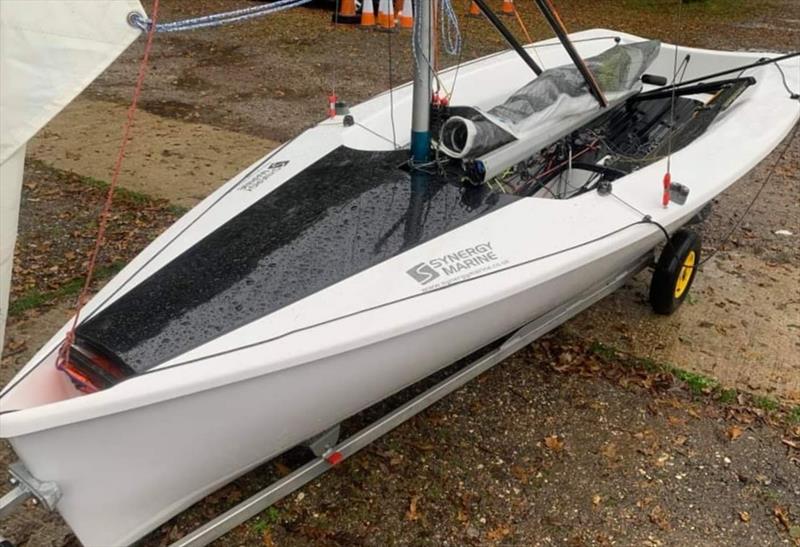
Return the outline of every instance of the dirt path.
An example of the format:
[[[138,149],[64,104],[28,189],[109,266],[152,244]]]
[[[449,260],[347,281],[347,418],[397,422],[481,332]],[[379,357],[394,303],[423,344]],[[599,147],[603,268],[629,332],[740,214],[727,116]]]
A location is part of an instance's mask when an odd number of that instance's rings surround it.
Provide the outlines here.
[[[651,313],[647,300],[651,273],[645,271],[633,281],[568,324],[572,332],[644,358],[715,378],[725,386],[776,397],[790,404],[800,404],[800,295],[798,291],[800,266],[787,264],[772,264],[740,251],[715,259],[704,267],[692,289],[692,299],[676,314],[667,318]]]
[[[251,163],[265,155],[278,144],[274,141],[234,132],[205,124],[187,122],[152,114],[142,110],[137,116],[134,136],[126,152],[127,157],[119,183],[126,188],[151,196],[166,199],[177,205],[192,206]],[[57,168],[104,181],[109,181],[121,136],[121,124],[126,115],[126,107],[116,103],[80,98],[72,103],[55,118],[29,143],[28,156]]]

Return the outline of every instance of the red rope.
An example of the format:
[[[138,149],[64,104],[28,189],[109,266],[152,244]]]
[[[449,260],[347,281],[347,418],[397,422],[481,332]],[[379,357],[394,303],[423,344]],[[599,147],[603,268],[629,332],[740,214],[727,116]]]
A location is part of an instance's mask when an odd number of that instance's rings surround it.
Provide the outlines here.
[[[117,186],[128,142],[130,139],[136,110],[147,70],[147,66],[155,32],[159,4],[159,0],[154,0],[153,5],[150,26],[142,59],[140,65],[132,100],[127,112],[127,117],[123,130],[123,136],[115,163],[111,180],[105,200],[100,214],[98,230],[96,240],[89,259],[85,281],[77,301],[73,322],[70,329],[66,335],[57,360],[57,368],[63,371],[70,348],[74,341],[80,313],[88,297],[99,253],[102,248],[106,229],[112,206],[114,193]]]

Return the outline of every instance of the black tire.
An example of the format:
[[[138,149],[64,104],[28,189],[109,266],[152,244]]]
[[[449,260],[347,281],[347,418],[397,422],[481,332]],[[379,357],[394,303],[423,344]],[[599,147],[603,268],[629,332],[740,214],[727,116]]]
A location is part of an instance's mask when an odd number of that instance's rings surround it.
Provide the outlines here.
[[[652,277],[650,289],[650,302],[653,309],[657,314],[670,315],[676,311],[686,298],[696,275],[700,261],[701,251],[701,238],[696,232],[686,229],[681,229],[676,232],[662,251]]]

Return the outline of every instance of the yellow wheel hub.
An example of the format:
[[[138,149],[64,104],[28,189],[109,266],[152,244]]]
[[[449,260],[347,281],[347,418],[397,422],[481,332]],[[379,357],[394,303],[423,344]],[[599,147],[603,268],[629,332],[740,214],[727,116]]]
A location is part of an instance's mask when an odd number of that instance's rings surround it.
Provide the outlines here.
[[[692,276],[695,265],[696,255],[694,250],[689,252],[684,261],[675,284],[674,295],[675,298],[680,298],[687,289]]]

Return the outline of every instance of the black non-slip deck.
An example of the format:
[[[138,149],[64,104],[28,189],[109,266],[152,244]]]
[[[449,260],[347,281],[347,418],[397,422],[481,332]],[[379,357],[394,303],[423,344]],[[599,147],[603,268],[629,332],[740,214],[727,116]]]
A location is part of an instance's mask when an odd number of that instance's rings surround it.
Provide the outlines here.
[[[411,173],[401,168],[409,151],[377,152],[360,151],[339,147],[224,224],[76,329],[79,342],[84,341],[139,373],[323,289],[520,198],[491,192],[488,188],[462,184],[457,178]],[[240,184],[240,192],[257,183],[266,171],[260,170]]]

